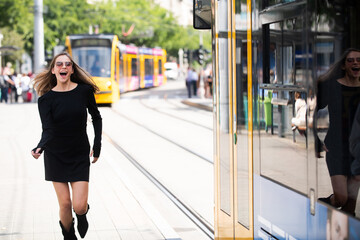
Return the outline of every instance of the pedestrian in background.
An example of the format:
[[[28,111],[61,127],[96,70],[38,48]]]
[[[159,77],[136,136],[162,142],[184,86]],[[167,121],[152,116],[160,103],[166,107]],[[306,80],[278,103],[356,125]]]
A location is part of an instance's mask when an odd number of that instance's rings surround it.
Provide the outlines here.
[[[192,94],[191,95],[192,81],[193,71],[191,67],[189,67],[188,70],[187,75],[185,81],[186,81],[186,85],[188,94],[188,98],[191,98]]]
[[[22,96],[23,102],[30,102],[31,100],[31,92],[29,96],[30,88],[30,81],[31,81],[30,77],[26,74],[24,72],[20,78],[20,86],[22,90]]]
[[[44,150],[45,176],[45,180],[52,181],[58,199],[60,210],[60,219],[59,223],[61,227],[64,240],[75,240],[74,219],[72,215],[72,207],[77,217],[77,229],[83,239],[88,229],[88,222],[86,216],[89,209],[88,200],[89,176],[90,161],[89,155],[94,157],[92,163],[95,163],[99,158],[101,147],[102,119],[95,101],[94,94],[98,89],[91,77],[77,64],[72,59],[67,53],[61,53],[53,58],[48,69],[36,76],[34,80],[34,86],[39,96],[38,105],[43,130],[41,139],[36,148],[31,151],[33,157],[38,159]],[[91,151],[86,131],[87,115],[87,109],[92,117],[95,136],[94,143]],[[72,200],[70,193],[70,186],[72,189]]]
[[[199,76],[195,69],[192,69],[191,82],[191,83],[193,90],[194,96],[197,96],[198,80]]]
[[[4,67],[2,75],[3,75],[3,79],[1,89],[1,102],[3,102],[3,100],[6,104],[8,102],[8,98],[9,88],[11,88],[12,85],[14,85],[14,83],[10,77],[11,75],[11,69],[12,65],[9,61],[6,65],[6,67]]]
[[[12,100],[13,95],[14,97],[15,103],[19,102],[18,101],[19,94],[18,93],[19,84],[19,80],[17,76],[17,73],[15,72],[13,72],[10,77],[13,83],[10,88],[11,88],[11,102]]]

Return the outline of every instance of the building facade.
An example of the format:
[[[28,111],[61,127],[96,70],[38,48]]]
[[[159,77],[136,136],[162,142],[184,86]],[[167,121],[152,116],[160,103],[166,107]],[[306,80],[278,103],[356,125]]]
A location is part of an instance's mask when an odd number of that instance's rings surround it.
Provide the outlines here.
[[[192,0],[154,0],[154,2],[158,4],[162,7],[173,13],[174,17],[178,20],[179,25],[186,26],[192,25],[193,18],[192,13]]]

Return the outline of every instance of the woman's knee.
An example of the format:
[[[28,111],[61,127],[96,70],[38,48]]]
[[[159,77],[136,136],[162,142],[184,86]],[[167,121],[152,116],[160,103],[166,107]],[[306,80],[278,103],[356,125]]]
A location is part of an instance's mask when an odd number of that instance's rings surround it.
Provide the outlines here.
[[[345,205],[348,200],[348,195],[346,194],[336,194],[335,192],[334,197],[334,206],[337,207],[341,207]]]
[[[73,207],[76,214],[81,215],[85,214],[87,211],[87,204],[88,206],[87,202],[83,201],[85,202],[77,202],[75,203],[74,201]]]

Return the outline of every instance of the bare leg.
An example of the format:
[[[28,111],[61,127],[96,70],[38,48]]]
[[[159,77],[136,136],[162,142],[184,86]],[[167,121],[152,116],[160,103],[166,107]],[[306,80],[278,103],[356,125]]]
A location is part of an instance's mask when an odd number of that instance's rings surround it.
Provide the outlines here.
[[[358,193],[359,192],[360,182],[360,175],[356,176],[355,176],[348,179],[348,200],[344,206],[343,205],[342,210],[350,214],[354,214],[356,206]]]
[[[89,183],[85,181],[81,181],[77,182],[71,182],[72,191],[73,199],[73,207],[76,214],[81,215],[85,214],[87,211],[88,202],[87,204],[88,198],[88,189]]]
[[[347,181],[347,177],[343,175],[333,175],[335,176],[331,176],[331,180],[332,186],[334,193],[330,200],[331,204],[332,205],[338,208],[339,207],[341,207],[345,205],[348,199],[348,191],[347,187],[348,185]]]
[[[59,209],[60,220],[66,230],[69,231],[70,227],[71,227],[73,218],[72,215],[72,205],[70,196],[70,192],[69,188],[68,183],[58,182],[53,182],[53,185],[55,189],[57,195],[60,211]]]
[[[88,182],[84,181],[80,181],[78,182],[72,182],[71,184],[73,191],[73,204],[76,215],[78,221],[77,228],[81,238],[84,238],[87,232],[89,225],[86,217],[88,209],[88,202],[87,204],[88,196]]]

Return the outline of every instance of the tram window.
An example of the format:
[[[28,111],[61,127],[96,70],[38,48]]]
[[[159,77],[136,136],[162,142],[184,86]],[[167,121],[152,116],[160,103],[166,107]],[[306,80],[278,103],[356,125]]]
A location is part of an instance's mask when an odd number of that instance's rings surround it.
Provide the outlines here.
[[[308,109],[306,87],[306,73],[305,64],[301,64],[303,57],[307,57],[305,45],[303,39],[303,17],[284,20],[280,22],[272,23],[267,26],[268,30],[264,36],[265,40],[263,42],[269,45],[262,48],[269,52],[263,56],[266,58],[263,68],[268,70],[264,83],[270,83],[270,87],[261,89],[262,102],[260,102],[262,111],[260,114],[263,124],[260,133],[261,156],[260,169],[260,174],[274,180],[304,194],[307,194],[307,117],[306,119]]]
[[[154,73],[154,68],[153,59],[145,59],[145,75],[153,75]]]
[[[230,193],[231,189],[230,182],[230,155],[229,151],[230,143],[229,135],[231,131],[229,123],[229,80],[228,69],[229,65],[227,56],[228,50],[228,38],[219,38],[219,52],[218,61],[220,62],[218,71],[219,75],[219,85],[218,89],[219,93],[219,115],[220,137],[219,145],[220,167],[220,206],[221,210],[230,215],[231,211],[231,202]]]
[[[137,70],[138,64],[136,63],[138,63],[136,58],[132,58],[131,61],[131,74],[132,76],[136,76],[138,75],[137,71],[139,70]]]
[[[87,71],[93,76],[102,77],[110,77],[111,69],[111,48],[99,47],[81,47],[77,48],[73,48],[72,53],[74,60],[83,68]]]
[[[161,75],[162,73],[162,61],[163,60],[159,59],[158,64],[158,74]]]
[[[123,60],[121,57],[119,60],[119,70],[120,78],[123,78],[123,66],[124,68],[123,64]]]
[[[241,34],[237,34],[236,47],[237,52],[236,57],[236,108],[237,114],[236,123],[237,145],[236,143],[237,153],[237,193],[238,221],[244,226],[248,228],[250,224],[249,213],[249,167],[248,160],[249,156],[248,145],[248,99],[247,68],[247,43],[242,41],[241,40]]]

